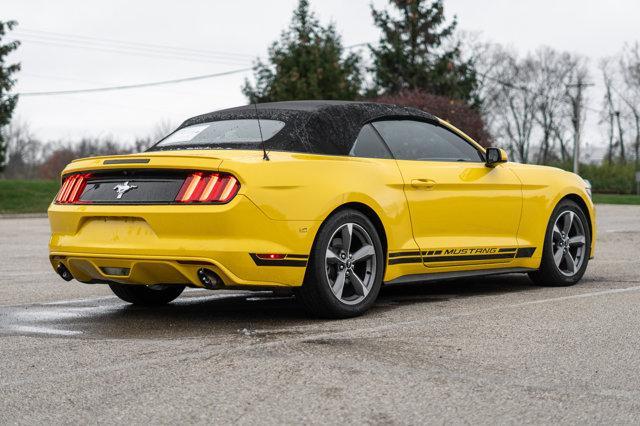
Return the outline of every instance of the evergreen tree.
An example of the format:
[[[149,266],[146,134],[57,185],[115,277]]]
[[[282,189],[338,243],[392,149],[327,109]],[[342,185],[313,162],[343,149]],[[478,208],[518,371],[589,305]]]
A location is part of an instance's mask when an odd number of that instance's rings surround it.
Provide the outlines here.
[[[289,27],[281,35],[280,39],[274,42],[268,50],[268,63],[258,60],[254,68],[255,87],[247,80],[242,90],[251,102],[264,102],[307,99],[325,99],[352,100],[359,96],[362,84],[359,56],[352,54],[345,55],[340,36],[336,32],[333,24],[323,27],[309,8],[309,0],[300,0]]]
[[[373,59],[372,71],[374,79],[373,94],[393,94],[405,89],[425,91],[432,94],[444,96],[465,101],[471,105],[478,106],[479,102],[477,95],[478,82],[473,62],[462,60],[459,43],[453,43],[452,38],[457,22],[455,17],[450,23],[446,22],[442,0],[390,0],[391,4],[398,12],[393,14],[386,10],[376,10],[372,6],[372,12],[375,24],[382,32],[377,49],[370,46]]]
[[[20,64],[15,64],[5,65],[5,57],[19,46],[19,41],[14,41],[4,44],[1,42],[7,32],[11,30],[18,23],[14,21],[0,22],[0,130],[9,123],[17,102],[17,95],[8,95],[8,92],[13,88],[15,81],[11,75],[20,70]],[[6,154],[7,143],[2,132],[0,132],[0,171],[4,168],[7,152]]]

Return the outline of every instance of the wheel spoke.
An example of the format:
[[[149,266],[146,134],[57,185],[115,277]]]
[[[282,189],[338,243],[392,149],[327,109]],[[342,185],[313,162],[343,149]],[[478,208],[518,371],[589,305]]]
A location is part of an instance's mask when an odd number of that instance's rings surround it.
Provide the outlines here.
[[[336,253],[331,250],[331,248],[328,248],[326,252],[326,261],[329,263],[342,263],[342,261]]]
[[[352,272],[349,277],[349,281],[353,286],[355,292],[359,295],[364,297],[368,294],[369,290],[368,289],[364,284],[362,280],[352,271]]]
[[[353,223],[349,223],[342,227],[341,234],[342,238],[343,250],[348,253],[350,252],[351,243],[353,231]]]
[[[586,244],[586,240],[584,236],[580,235],[578,235],[569,239],[569,241],[570,245],[575,246],[582,246]]]
[[[367,229],[356,223],[344,223],[337,227],[329,239],[329,243],[325,250],[325,271],[328,287],[337,300],[346,305],[357,305],[368,296],[374,283],[377,269],[376,250],[372,239]],[[357,270],[359,275],[355,275]]]
[[[558,248],[554,253],[554,261],[557,267],[558,266],[559,267],[562,260],[563,256],[564,253],[562,248]]]
[[[338,299],[342,299],[342,296],[345,282],[345,278],[346,270],[343,270],[338,272],[336,279],[333,285],[332,286],[332,290],[334,294]]]
[[[574,214],[572,211],[567,211],[565,215],[565,217],[563,225],[563,231],[565,235],[568,235],[571,228],[573,222]]]
[[[357,251],[352,255],[352,260],[353,262],[357,262],[364,259],[374,255],[375,251],[372,245],[366,245],[364,246],[363,246]]]
[[[575,263],[574,259],[568,249],[564,254],[565,264],[566,264],[567,272],[574,273],[575,271]]]
[[[559,272],[568,277],[574,276],[584,265],[585,261],[585,250],[587,242],[585,228],[583,221],[580,215],[565,207],[557,217],[552,230],[552,249],[553,260]]]

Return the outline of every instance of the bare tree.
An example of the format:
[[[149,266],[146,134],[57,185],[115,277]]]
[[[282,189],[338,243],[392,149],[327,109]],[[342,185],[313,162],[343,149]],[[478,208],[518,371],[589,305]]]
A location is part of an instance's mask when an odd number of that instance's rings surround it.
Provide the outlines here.
[[[569,53],[556,51],[549,47],[541,47],[534,54],[535,67],[537,68],[535,84],[538,95],[536,121],[540,128],[540,143],[538,157],[538,162],[542,164],[548,164],[552,157],[552,150],[557,140],[560,146],[559,156],[562,161],[566,160],[567,153],[565,145],[565,139],[562,133],[566,126],[564,122],[568,111],[565,94],[567,84],[574,66],[574,60]]]
[[[636,168],[640,167],[640,48],[637,42],[635,45],[626,47],[621,55],[619,62],[621,78],[623,85],[622,93],[625,95],[620,94],[621,99],[625,105],[633,122],[633,127],[635,131],[634,150],[634,157]]]
[[[42,158],[42,144],[32,133],[27,122],[14,118],[3,130],[4,135],[7,143],[7,163],[3,175],[7,178],[24,178],[28,179],[37,177],[37,168]]]
[[[615,159],[624,164],[631,156],[628,150],[625,135],[630,137],[633,142],[633,157],[637,168],[640,167],[640,48],[637,43],[629,46],[625,46],[621,52],[615,56],[603,59],[600,64],[605,90],[605,95],[603,101],[603,111],[601,115],[601,122],[605,124],[609,141],[608,154],[608,160],[611,164]]]
[[[27,122],[14,118],[9,125],[1,129],[4,138],[7,142],[7,162],[4,171],[0,173],[0,177],[8,178],[31,179],[37,178],[50,179],[58,178],[63,168],[73,159],[100,155],[123,154],[143,151],[152,143],[171,133],[174,127],[169,120],[164,120],[155,125],[149,137],[136,139],[133,144],[123,143],[111,136],[99,137],[86,137],[78,141],[59,140],[42,142],[31,131]]]
[[[154,125],[151,134],[151,139],[154,143],[165,137],[175,130],[176,127],[170,119],[165,118],[159,122]]]
[[[570,82],[566,86],[566,93],[567,101],[570,107],[570,115],[574,138],[573,165],[573,171],[577,174],[580,160],[580,150],[581,136],[586,116],[586,98],[585,89],[593,84],[588,82],[589,77],[588,62],[586,58],[579,56],[573,56],[571,70],[568,78]]]
[[[608,140],[607,159],[610,164],[613,163],[615,132],[615,126],[614,119],[616,111],[619,111],[614,104],[614,81],[613,72],[611,69],[611,60],[606,58],[601,60],[600,64],[600,68],[605,89],[605,93],[603,101],[603,108],[601,114],[601,123],[606,123],[607,127],[606,129]]]
[[[492,45],[476,63],[483,88],[482,93],[484,112],[492,126],[495,138],[508,148],[516,159],[523,162],[536,161],[544,165],[559,160],[564,162],[572,158],[569,148],[574,147],[584,121],[584,86],[586,76],[586,63],[584,59],[566,52],[560,52],[548,47],[542,47],[524,57],[520,57],[515,53],[498,45]],[[567,89],[577,82],[581,86],[578,94]]]
[[[144,151],[174,131],[176,127],[171,120],[167,119],[163,119],[155,124],[152,129],[148,136],[140,137],[136,138],[133,145],[133,152],[140,152]]]
[[[530,162],[530,148],[535,122],[536,111],[539,94],[535,90],[534,84],[536,75],[535,63],[531,57],[521,59],[512,51],[507,50],[495,44],[490,50],[489,57],[482,66],[483,88],[482,94],[485,111],[492,126],[495,136],[510,152],[515,159],[524,163]]]

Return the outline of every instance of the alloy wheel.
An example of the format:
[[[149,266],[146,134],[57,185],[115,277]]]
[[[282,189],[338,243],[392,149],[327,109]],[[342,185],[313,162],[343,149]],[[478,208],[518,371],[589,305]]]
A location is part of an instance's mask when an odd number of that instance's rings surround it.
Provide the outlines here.
[[[333,294],[340,302],[350,305],[356,305],[366,298],[373,286],[377,264],[375,248],[368,232],[361,226],[355,223],[346,223],[339,227],[330,238],[325,257],[325,266],[328,283]]]
[[[587,255],[586,233],[583,222],[579,216],[570,209],[561,213],[556,220],[553,229],[552,242],[554,262],[559,271],[564,275],[570,277],[574,275],[579,271],[583,264]]]

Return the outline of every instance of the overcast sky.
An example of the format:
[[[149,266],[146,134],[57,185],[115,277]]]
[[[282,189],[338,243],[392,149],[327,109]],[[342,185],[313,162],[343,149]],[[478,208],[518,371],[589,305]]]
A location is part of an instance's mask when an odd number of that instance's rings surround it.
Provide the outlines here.
[[[13,33],[24,42],[12,59],[22,63],[17,92],[66,90],[152,82],[227,71],[250,67],[254,57],[265,55],[267,47],[289,22],[296,0],[201,0],[162,1],[138,0],[81,1],[77,0],[2,0],[2,20],[13,19],[19,21],[19,32]],[[42,140],[112,135],[125,141],[150,134],[155,125],[164,120],[176,125],[192,115],[246,103],[240,89],[249,72],[211,79],[158,87],[112,92],[20,98],[16,113]],[[481,32],[484,39],[513,46],[523,53],[544,44],[591,57],[594,67],[600,57],[615,54],[625,43],[640,40],[640,0],[482,0],[445,0],[446,15],[457,15],[460,29]],[[369,0],[312,0],[312,7],[323,22],[334,21],[346,45],[377,41],[378,34],[372,23]],[[590,115],[590,139],[598,139],[595,113]],[[600,96],[596,87],[589,102],[592,107],[600,107]],[[168,49],[132,45],[128,43],[142,43],[182,48]],[[378,8],[387,5],[387,0],[373,0]],[[101,41],[104,39],[122,41],[128,44]],[[599,75],[593,75],[594,82],[599,84]]]

